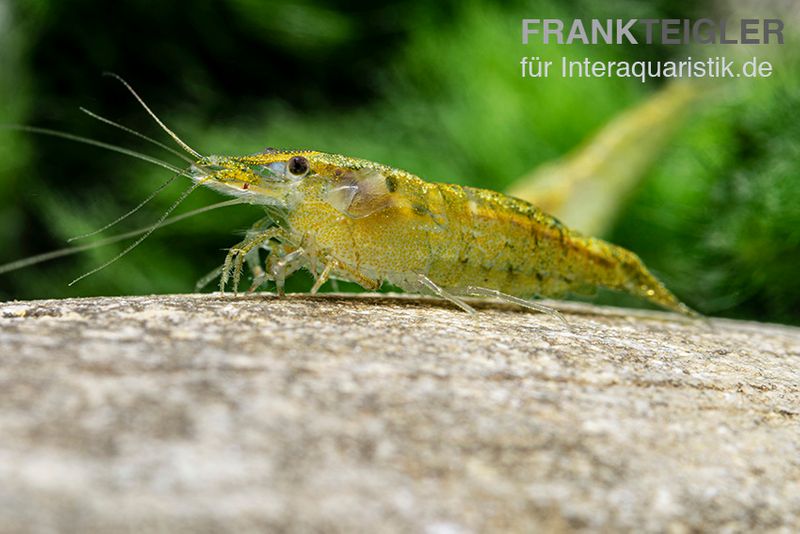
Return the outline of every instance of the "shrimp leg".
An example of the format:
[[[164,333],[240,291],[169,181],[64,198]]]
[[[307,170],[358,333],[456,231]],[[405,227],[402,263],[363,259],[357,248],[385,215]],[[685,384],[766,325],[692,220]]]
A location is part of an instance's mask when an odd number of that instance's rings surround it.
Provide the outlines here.
[[[283,243],[274,242],[270,243],[268,240],[249,253],[246,257],[247,262],[254,280],[248,290],[248,293],[252,293],[268,280],[275,280],[273,274],[273,267],[276,262],[276,258],[281,259],[288,254],[284,249]],[[265,249],[268,254],[263,267],[258,252],[260,248]]]
[[[327,263],[311,289],[311,294],[315,295],[321,287],[329,278],[331,273],[337,262],[335,260]]]
[[[225,286],[229,278],[233,275],[232,285],[233,283],[234,293],[238,292],[238,286],[244,261],[247,254],[271,239],[280,238],[286,239],[286,231],[279,227],[272,227],[249,237],[230,249],[223,265],[220,281],[220,291],[224,292]]]
[[[312,290],[312,294],[316,292],[330,277],[338,272],[346,274],[346,279],[357,283],[367,290],[376,290],[380,288],[381,284],[381,280],[375,280],[365,276],[359,272],[357,268],[354,268],[337,259],[327,256],[322,259],[322,262],[325,266],[322,272],[317,279]]]
[[[195,288],[195,292],[200,292],[204,288],[216,278],[220,276],[223,270],[223,266],[220,265],[205,275],[200,279],[196,283]]]
[[[467,286],[460,290],[459,294],[495,298],[507,303],[517,305],[532,310],[547,314],[551,316],[559,319],[569,326],[569,324],[563,315],[556,310],[550,307],[506,294],[494,289],[485,288],[473,286]]]
[[[438,296],[451,302],[470,314],[477,314],[476,310],[471,306],[455,295],[452,294],[440,287],[428,277],[422,274],[418,274],[417,277],[419,283],[424,287],[428,289]]]
[[[284,291],[285,279],[302,266],[302,261],[306,259],[307,255],[306,251],[302,248],[298,248],[290,252],[279,257],[275,249],[271,253],[268,259],[269,271],[273,280],[275,281],[278,294],[281,297],[285,295]]]

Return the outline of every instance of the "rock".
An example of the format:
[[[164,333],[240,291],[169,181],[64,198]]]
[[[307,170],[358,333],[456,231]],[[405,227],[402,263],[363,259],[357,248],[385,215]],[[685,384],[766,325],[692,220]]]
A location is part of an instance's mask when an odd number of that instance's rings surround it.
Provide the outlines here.
[[[194,295],[78,299],[0,303],[0,531],[121,531],[412,531],[438,534],[480,531],[589,530],[662,531],[800,529],[800,328],[723,320],[688,321],[669,314],[554,302],[570,323],[493,303],[479,304],[480,313],[473,317],[434,299],[388,296],[292,296],[282,300],[262,293],[245,297]]]

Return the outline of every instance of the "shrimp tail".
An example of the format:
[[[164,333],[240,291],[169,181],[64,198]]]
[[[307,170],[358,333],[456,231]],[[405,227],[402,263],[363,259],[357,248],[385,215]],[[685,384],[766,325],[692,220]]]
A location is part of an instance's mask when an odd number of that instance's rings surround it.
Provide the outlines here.
[[[611,289],[625,292],[644,299],[664,308],[690,317],[699,318],[703,316],[685,305],[656,278],[645,266],[641,259],[634,253],[628,250],[599,239],[581,236],[575,238],[590,257],[588,279],[592,280],[597,285]]]

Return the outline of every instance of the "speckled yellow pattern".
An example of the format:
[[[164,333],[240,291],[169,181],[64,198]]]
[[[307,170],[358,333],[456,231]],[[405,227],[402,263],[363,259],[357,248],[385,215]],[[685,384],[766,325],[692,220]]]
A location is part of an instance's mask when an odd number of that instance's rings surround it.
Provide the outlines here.
[[[651,274],[635,254],[607,242],[577,234],[527,202],[492,191],[452,185],[428,183],[410,173],[368,161],[313,151],[291,151],[269,150],[262,154],[236,158],[213,157],[198,162],[198,167],[211,171],[211,186],[225,193],[243,195],[251,202],[270,205],[284,212],[283,232],[277,240],[303,252],[302,265],[317,275],[330,263],[332,274],[374,289],[385,279],[409,291],[420,291],[418,277],[423,274],[440,287],[455,291],[470,286],[493,289],[522,298],[559,296],[569,292],[584,292],[600,287],[624,291],[680,313],[694,314]],[[299,156],[306,159],[311,170],[303,177],[284,175],[281,164]]]

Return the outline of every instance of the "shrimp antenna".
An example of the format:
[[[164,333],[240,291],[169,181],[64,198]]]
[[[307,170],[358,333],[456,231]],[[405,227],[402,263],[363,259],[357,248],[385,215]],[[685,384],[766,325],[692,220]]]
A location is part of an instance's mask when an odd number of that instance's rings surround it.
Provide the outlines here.
[[[188,153],[194,156],[198,159],[202,159],[204,157],[184,142],[162,122],[128,83],[120,76],[111,72],[104,72],[103,75],[112,77],[116,79],[126,87],[128,91],[132,94],[148,113],[166,133],[170,135],[176,143]]]
[[[184,176],[188,176],[186,171],[159,159],[128,149],[86,137],[76,135],[56,130],[25,125],[11,124],[7,125],[0,125],[0,128],[4,128],[11,129],[66,139],[85,144],[96,146],[108,150],[120,153],[148,162]]]
[[[163,184],[138,205],[134,208],[103,227],[92,232],[73,237],[66,241],[70,242],[98,234],[117,224],[137,211],[154,198],[180,175],[187,176],[186,171],[153,157],[121,147],[116,146],[92,139],[64,132],[23,125],[7,125],[7,127],[29,132],[64,138],[74,141],[92,145],[118,152],[164,167],[177,173]],[[81,107],[80,110],[95,119],[120,129],[156,145],[170,152],[189,163],[194,163],[191,159],[169,147],[136,131],[94,113]]]
[[[200,180],[195,183],[181,194],[181,195],[164,213],[156,222],[147,229],[143,235],[117,255],[99,266],[78,277],[67,285],[70,286],[87,277],[98,272],[107,267],[126,255],[135,248],[154,232],[165,220],[172,211],[196,189],[202,185],[205,180]]]
[[[96,235],[104,231],[117,224],[136,212],[154,198],[177,178],[180,174],[174,174],[165,182],[143,200],[136,206],[116,219],[100,228],[91,232],[72,237],[67,240],[68,243]]]
[[[2,274],[62,257],[73,255],[83,251],[94,249],[140,235],[150,230],[151,226],[142,228],[102,239],[92,243],[64,248],[18,260],[0,266],[0,274]],[[157,228],[161,228],[205,212],[224,207],[247,203],[238,198],[220,202],[165,219]]]
[[[187,162],[191,164],[195,162],[183,154],[169,147],[158,141],[130,128],[99,115],[83,107],[78,107],[82,112],[97,120],[119,129],[144,140],[153,144],[169,152]]]

